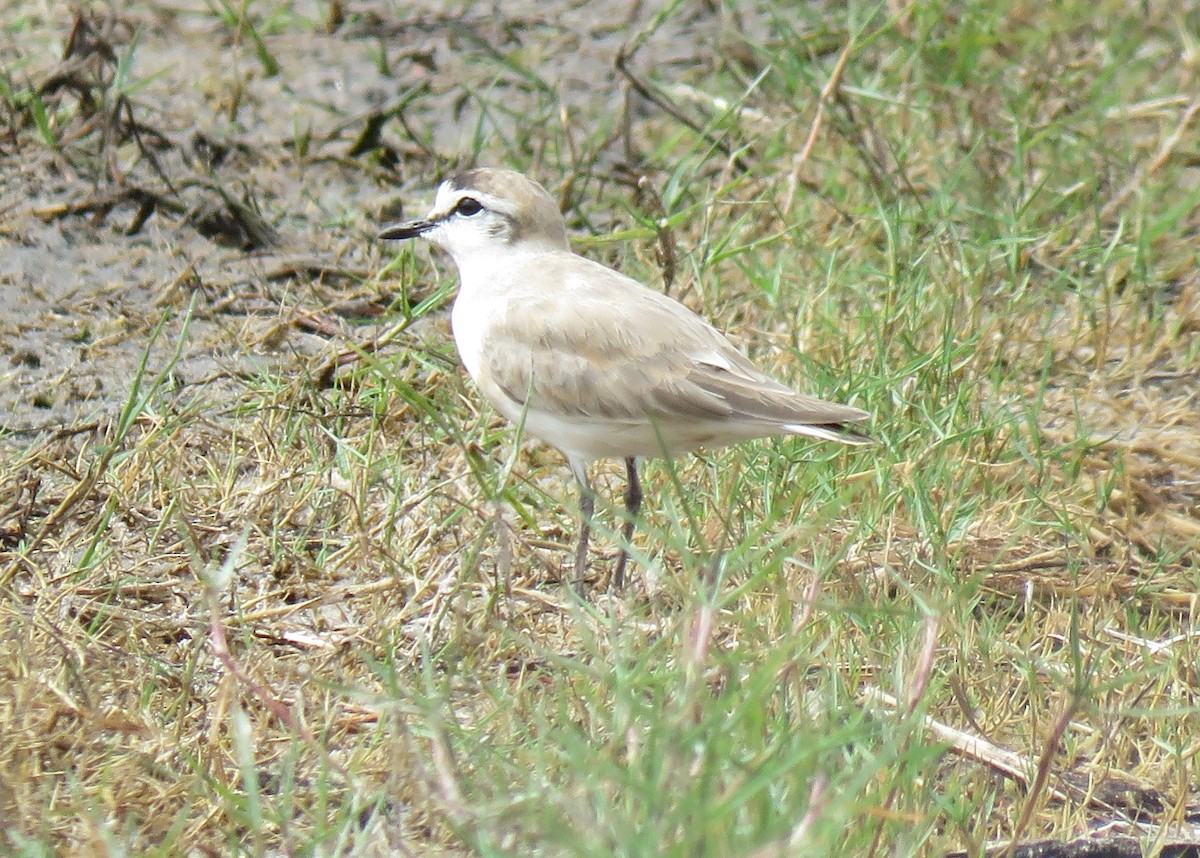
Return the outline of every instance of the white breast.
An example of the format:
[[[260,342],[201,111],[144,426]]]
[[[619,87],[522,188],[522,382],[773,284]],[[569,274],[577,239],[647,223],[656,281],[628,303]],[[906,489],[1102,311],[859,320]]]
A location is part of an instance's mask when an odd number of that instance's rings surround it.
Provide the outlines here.
[[[503,308],[496,299],[486,300],[471,300],[472,296],[461,292],[454,304],[451,316],[452,331],[460,358],[472,379],[478,383],[481,371],[483,343],[490,320]]]
[[[474,381],[479,384],[483,360],[483,346],[491,325],[506,314],[512,290],[510,283],[512,279],[513,261],[507,254],[498,253],[483,261],[477,257],[457,258],[461,285],[451,313],[452,332],[461,361]]]

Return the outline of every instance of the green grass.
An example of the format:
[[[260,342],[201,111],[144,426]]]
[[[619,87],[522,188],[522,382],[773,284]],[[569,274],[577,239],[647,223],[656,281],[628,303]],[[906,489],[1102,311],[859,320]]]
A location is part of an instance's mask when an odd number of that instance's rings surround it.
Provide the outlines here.
[[[348,4],[344,28],[327,33],[281,6],[220,2],[189,18],[237,54],[232,80],[209,81],[211,115],[228,116],[258,156],[244,179],[269,221],[310,237],[336,231],[361,295],[378,295],[389,312],[374,329],[347,323],[317,358],[212,307],[226,297],[213,287],[145,309],[145,362],[97,429],[2,439],[0,520],[0,847],[18,854],[238,854],[903,855],[982,854],[987,843],[1075,837],[1104,822],[1142,817],[1134,835],[1151,845],[1188,817],[1200,731],[1191,612],[1200,584],[1200,447],[1195,429],[1200,303],[1195,243],[1200,137],[1192,108],[1195,13],[1106,3],[728,6],[696,52],[658,63],[653,54],[711,14],[680,3],[597,40],[600,57],[645,40],[629,63],[660,104],[642,99],[626,113],[598,64],[595,99],[573,99],[556,73],[578,48],[556,28],[515,17],[505,28],[429,20],[461,63],[418,95],[402,11],[385,4]],[[324,194],[324,180],[375,188],[421,211],[439,176],[471,162],[521,168],[561,194],[581,251],[668,291],[728,330],[765,369],[811,392],[871,410],[874,446],[850,450],[784,438],[649,465],[630,588],[580,603],[567,590],[577,494],[559,454],[515,437],[462,375],[441,321],[453,275],[444,259],[370,244],[380,214],[369,197]],[[74,100],[35,87],[46,59],[31,48],[3,74],[4,160],[62,158],[102,182],[103,141],[76,125]],[[396,173],[380,151],[345,157],[353,133],[325,138],[324,130],[379,105],[353,106],[335,120],[301,110],[320,96],[288,38],[307,46],[346,44],[348,78],[384,67],[405,105],[386,125],[384,144],[405,155]],[[231,352],[274,356],[224,400],[171,381],[188,373],[188,321]],[[146,122],[172,75],[149,17],[119,52],[119,91]],[[264,278],[235,288],[274,300],[283,331],[298,314],[321,316],[342,295],[304,281],[278,290]],[[621,467],[597,468],[603,506],[591,561],[599,582],[615,554]],[[943,725],[1017,754],[1022,774],[1010,777],[950,746]],[[146,151],[115,148],[130,175],[150,175]],[[358,353],[327,387],[320,371],[340,350]],[[271,113],[305,135],[254,136]],[[370,335],[400,325],[378,350]],[[213,649],[223,635],[234,667]]]

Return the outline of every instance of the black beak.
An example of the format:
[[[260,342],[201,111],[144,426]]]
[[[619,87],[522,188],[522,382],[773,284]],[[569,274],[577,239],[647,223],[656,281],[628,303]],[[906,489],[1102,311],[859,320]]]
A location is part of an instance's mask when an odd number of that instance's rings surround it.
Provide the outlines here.
[[[415,238],[437,226],[437,222],[426,220],[414,220],[386,227],[377,235],[380,240],[401,240]]]

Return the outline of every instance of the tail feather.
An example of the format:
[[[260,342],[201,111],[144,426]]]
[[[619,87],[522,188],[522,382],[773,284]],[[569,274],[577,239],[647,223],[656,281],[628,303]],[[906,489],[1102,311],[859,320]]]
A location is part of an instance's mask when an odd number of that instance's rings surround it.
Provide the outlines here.
[[[794,434],[854,445],[863,445],[875,443],[875,439],[846,423],[811,424],[797,423],[792,423],[781,426],[786,431]]]

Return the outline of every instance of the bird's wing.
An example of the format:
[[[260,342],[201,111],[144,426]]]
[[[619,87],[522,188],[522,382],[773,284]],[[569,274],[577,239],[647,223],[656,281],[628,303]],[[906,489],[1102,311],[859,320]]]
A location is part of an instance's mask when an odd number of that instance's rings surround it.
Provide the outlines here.
[[[730,346],[726,351],[704,355],[694,355],[689,379],[707,394],[718,396],[732,408],[733,412],[752,420],[782,425],[803,424],[839,424],[866,420],[870,415],[861,409],[829,402],[796,392],[757,369],[742,353]]]
[[[681,304],[614,271],[572,256],[561,271],[545,272],[547,278],[562,285],[552,293],[517,294],[490,326],[485,337],[484,388],[494,385],[514,403],[561,416],[616,421],[675,420],[744,420],[782,426],[789,424],[834,424],[865,419],[866,412],[800,395],[761,372],[717,330]]]

